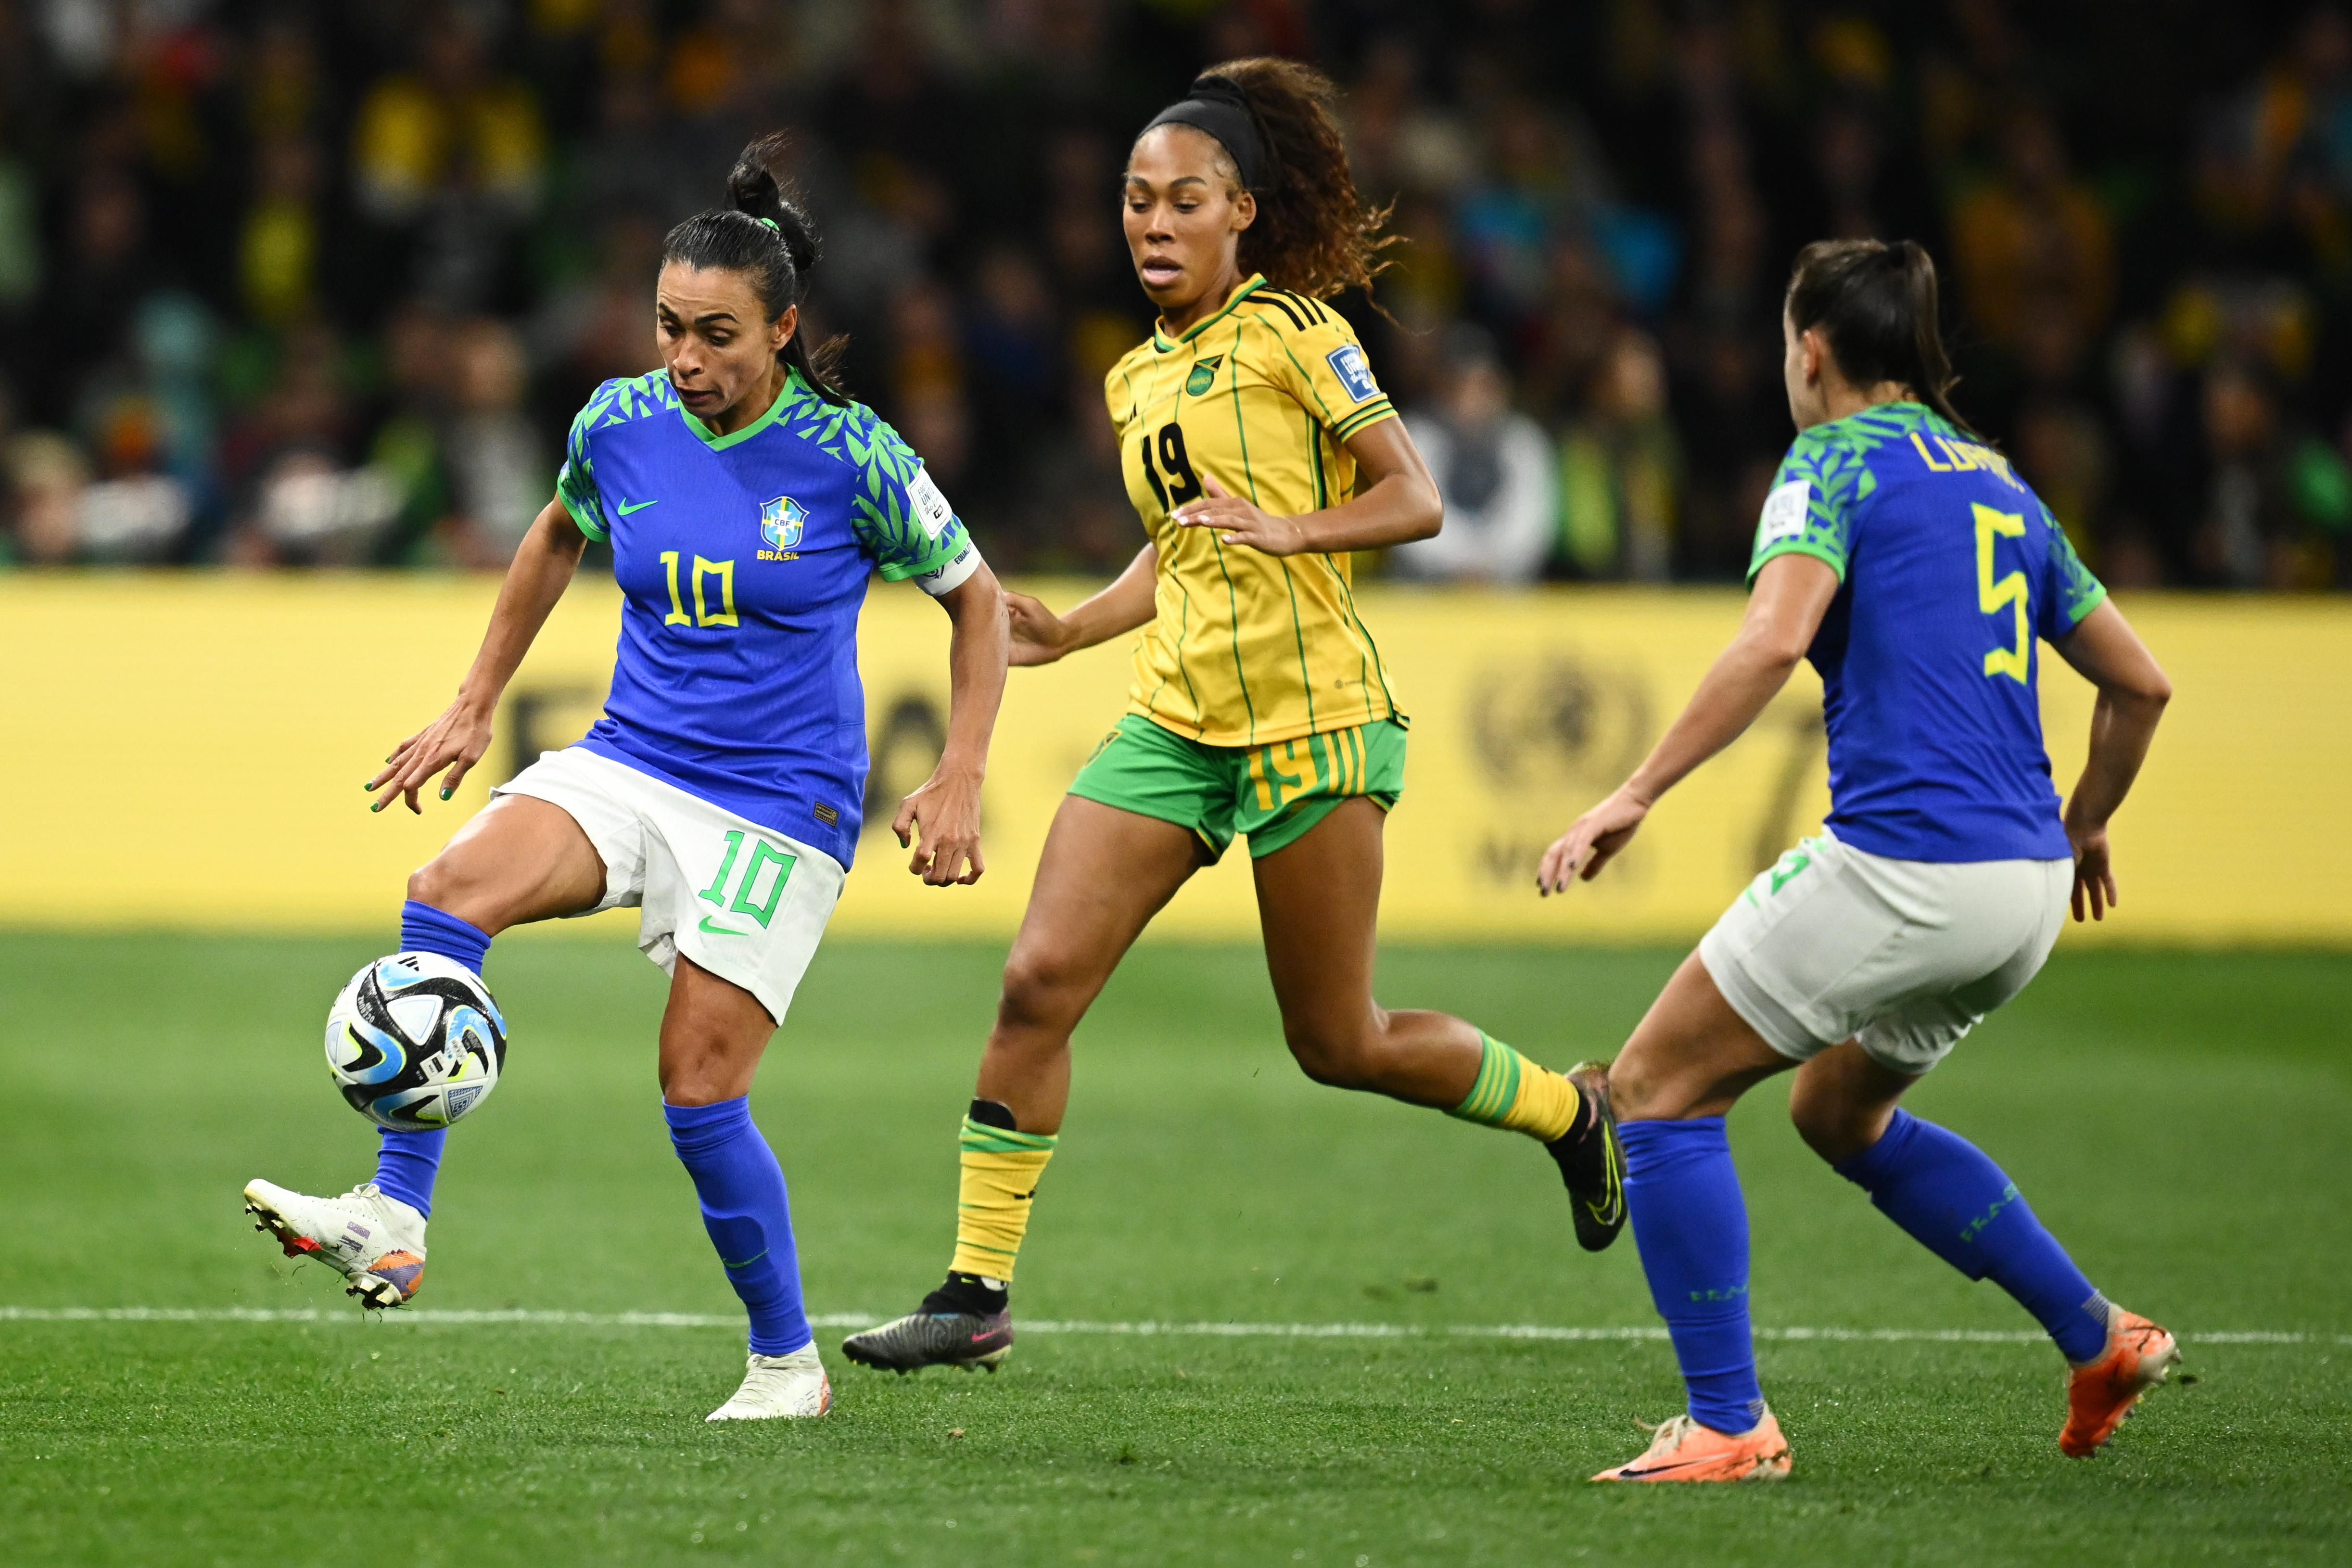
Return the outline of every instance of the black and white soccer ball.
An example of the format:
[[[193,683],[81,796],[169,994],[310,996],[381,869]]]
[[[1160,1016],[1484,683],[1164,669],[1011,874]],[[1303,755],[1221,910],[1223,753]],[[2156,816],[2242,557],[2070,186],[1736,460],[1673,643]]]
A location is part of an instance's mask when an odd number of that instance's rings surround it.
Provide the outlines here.
[[[506,1049],[506,1026],[498,1006],[478,975],[456,961],[436,953],[410,952],[377,959],[361,969],[334,1002],[326,1028],[325,1047],[330,1069],[342,1096],[363,1115],[387,1129],[416,1131],[447,1127],[477,1107],[496,1088]]]

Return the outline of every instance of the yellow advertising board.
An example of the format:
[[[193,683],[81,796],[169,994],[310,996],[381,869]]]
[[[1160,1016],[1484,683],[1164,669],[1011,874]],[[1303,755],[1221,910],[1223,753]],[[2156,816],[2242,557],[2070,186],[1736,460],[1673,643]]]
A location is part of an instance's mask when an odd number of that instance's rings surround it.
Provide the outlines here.
[[[611,584],[583,581],[568,595],[514,683],[493,752],[452,803],[370,816],[361,785],[392,745],[440,710],[477,645],[496,583],[473,578],[89,576],[16,577],[0,586],[0,721],[12,750],[0,781],[0,921],[17,925],[387,930],[404,880],[522,760],[577,737],[595,714],[609,674],[619,605]],[[1399,937],[1570,942],[1685,941],[1706,927],[1748,876],[1819,822],[1827,804],[1818,683],[1803,669],[1752,731],[1664,801],[1632,848],[1598,882],[1539,901],[1531,885],[1536,857],[1580,809],[1616,783],[1654,741],[1738,623],[1736,591],[1596,589],[1507,595],[1368,590],[1361,597],[1412,720],[1407,793],[1388,830],[1383,930]],[[2179,691],[2145,776],[2115,831],[2124,904],[2108,927],[2072,940],[2352,942],[2352,605],[2329,601],[2155,597],[2125,603]],[[877,586],[860,630],[875,766],[866,837],[834,929],[852,934],[1006,936],[1017,921],[1045,832],[1070,777],[1124,709],[1128,658],[1116,647],[1012,675],[983,802],[988,877],[975,889],[929,889],[911,879],[885,824],[898,796],[927,774],[944,731],[946,617],[911,588]],[[1247,937],[1256,926],[1245,855],[1239,847],[1180,895],[1155,929],[1194,936]],[[2060,781],[2080,765],[2090,690],[2053,658],[2042,679],[2045,716]],[[1065,605],[1083,585],[1030,585]]]

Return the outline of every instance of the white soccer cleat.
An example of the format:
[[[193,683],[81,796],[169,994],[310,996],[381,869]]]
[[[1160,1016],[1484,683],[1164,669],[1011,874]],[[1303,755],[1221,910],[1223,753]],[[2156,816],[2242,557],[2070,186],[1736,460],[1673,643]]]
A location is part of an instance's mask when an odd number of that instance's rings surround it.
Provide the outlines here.
[[[814,1342],[784,1356],[749,1355],[745,1381],[731,1397],[706,1418],[709,1422],[822,1416],[831,1408],[830,1386]]]
[[[363,1307],[381,1309],[404,1305],[420,1289],[425,1257],[425,1218],[410,1205],[384,1194],[371,1182],[335,1197],[318,1197],[297,1193],[257,1179],[245,1188],[246,1210],[257,1219],[256,1228],[273,1234],[289,1258],[318,1258],[350,1281],[346,1293],[358,1297]]]

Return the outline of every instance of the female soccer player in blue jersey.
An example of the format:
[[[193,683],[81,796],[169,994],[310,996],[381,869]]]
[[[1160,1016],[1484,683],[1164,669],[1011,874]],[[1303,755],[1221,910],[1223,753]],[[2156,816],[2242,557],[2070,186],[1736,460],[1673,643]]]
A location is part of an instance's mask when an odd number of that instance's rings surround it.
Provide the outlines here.
[[[692,216],[668,234],[655,300],[663,371],[604,384],[573,422],[556,493],[516,552],[478,655],[448,710],[400,745],[368,787],[411,808],[437,775],[444,801],[488,748],[496,703],[592,540],[609,541],[625,605],[606,710],[583,742],[525,768],[409,882],[402,949],[442,953],[478,972],[492,937],[517,923],[641,905],[640,949],[673,976],[657,1050],[664,1113],[727,1274],[751,1316],[749,1372],[712,1420],[823,1415],[831,1395],[804,1315],[782,1173],[747,1109],[751,1080],[833,911],[859,836],[867,760],[855,630],[870,576],[916,580],[952,619],[950,732],[939,767],[892,823],[903,844],[917,833],[911,871],[941,887],[980,878],[979,791],[1009,656],[1002,592],[950,505],[892,429],[837,390],[800,330],[799,302],[818,248],[813,226],[768,171],[775,138],[749,147],[729,178],[730,206]],[[247,1188],[248,1205],[288,1248],[329,1261],[367,1306],[396,1306],[415,1295],[442,1132],[384,1132],[376,1179],[339,1198],[310,1198],[260,1181]]]
[[[1971,1279],[1992,1278],[2044,1325],[2073,1367],[2062,1450],[2091,1454],[2178,1356],[2171,1335],[2101,1297],[1984,1152],[1896,1103],[1980,1018],[2018,994],[2045,962],[2067,911],[2099,919],[2116,900],[2106,827],[2140,767],[2170,691],[2164,675],[2038,499],[1951,409],[1932,263],[1917,245],[1843,240],[1812,245],[1799,256],[1785,304],[1785,381],[1798,435],[1765,506],[1749,573],[1754,590],[1741,631],[1640,769],[1549,847],[1538,872],[1544,893],[1591,878],[1628,843],[1661,794],[1739,736],[1808,655],[1823,679],[1832,808],[1823,828],[1756,879],[1680,966],[1609,1074],[1626,1156],[1624,1188],[1638,1248],[1688,1389],[1688,1413],[1661,1426],[1647,1453],[1594,1479],[1731,1481],[1786,1475],[1789,1448],[1761,1394],[1750,1350],[1746,1212],[1725,1136],[1725,1113],[1748,1087],[1795,1067],[1790,1114],[1805,1140],[1895,1223]],[[2039,726],[2039,637],[2098,688],[2087,763],[2062,813]]]

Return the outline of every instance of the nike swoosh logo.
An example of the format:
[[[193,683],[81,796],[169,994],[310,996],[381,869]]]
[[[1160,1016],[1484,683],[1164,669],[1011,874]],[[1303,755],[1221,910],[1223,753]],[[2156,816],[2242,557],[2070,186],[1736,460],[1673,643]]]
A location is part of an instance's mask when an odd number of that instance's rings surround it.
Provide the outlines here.
[[[635,511],[658,503],[659,497],[653,500],[631,503],[625,500],[618,505],[618,512],[623,516],[631,515]]]
[[[1643,1469],[1624,1468],[1618,1471],[1622,1479],[1639,1479],[1664,1474],[1684,1468],[1691,1468],[1698,1461],[1684,1461],[1672,1464],[1657,1466]]]
[[[709,917],[705,917],[700,921],[698,929],[704,932],[717,934],[741,935],[746,933],[737,930],[715,924]]]

